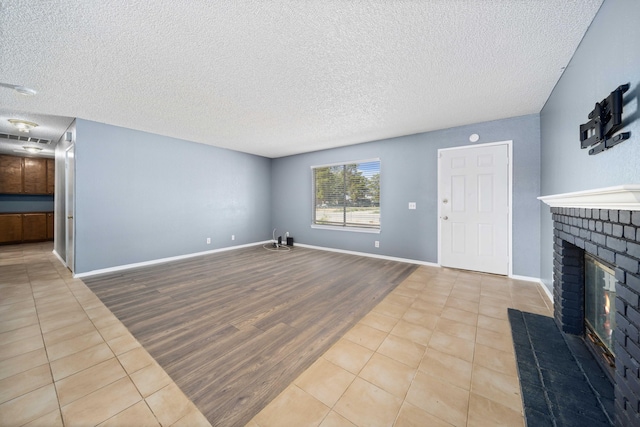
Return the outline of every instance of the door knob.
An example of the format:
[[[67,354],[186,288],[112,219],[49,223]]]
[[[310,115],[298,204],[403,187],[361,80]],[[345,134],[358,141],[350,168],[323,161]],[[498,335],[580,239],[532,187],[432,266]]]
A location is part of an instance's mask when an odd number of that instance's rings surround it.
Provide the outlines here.
[[[444,216],[440,218],[444,219],[442,220],[448,220],[448,216]]]
[[[73,216],[69,215],[68,217],[67,215],[67,219],[73,219]]]
[[[443,204],[447,204],[448,202],[448,198],[447,200],[446,198],[442,200]]]

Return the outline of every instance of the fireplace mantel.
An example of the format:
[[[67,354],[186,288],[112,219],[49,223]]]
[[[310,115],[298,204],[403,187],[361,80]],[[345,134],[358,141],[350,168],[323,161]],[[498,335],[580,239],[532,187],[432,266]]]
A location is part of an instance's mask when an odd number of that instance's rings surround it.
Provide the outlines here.
[[[583,208],[592,209],[627,210],[640,211],[640,185],[621,185],[598,189],[559,194],[539,197],[537,198],[551,207]]]

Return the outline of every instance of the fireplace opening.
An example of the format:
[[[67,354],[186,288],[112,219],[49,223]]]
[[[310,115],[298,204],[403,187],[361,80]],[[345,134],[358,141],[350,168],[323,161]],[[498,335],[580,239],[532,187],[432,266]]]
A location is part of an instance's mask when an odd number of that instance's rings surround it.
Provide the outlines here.
[[[615,339],[614,331],[616,326],[615,315],[616,281],[613,267],[585,252],[584,275],[584,283],[585,342],[612,381],[615,369],[615,355],[614,351]]]

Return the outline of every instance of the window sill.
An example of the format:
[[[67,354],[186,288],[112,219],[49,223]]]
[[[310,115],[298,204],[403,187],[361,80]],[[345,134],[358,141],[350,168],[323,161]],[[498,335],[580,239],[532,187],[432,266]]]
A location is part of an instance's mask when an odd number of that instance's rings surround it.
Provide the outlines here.
[[[324,225],[311,224],[311,229],[318,229],[338,231],[355,232],[359,233],[380,234],[380,229],[367,228],[351,227],[334,226]]]

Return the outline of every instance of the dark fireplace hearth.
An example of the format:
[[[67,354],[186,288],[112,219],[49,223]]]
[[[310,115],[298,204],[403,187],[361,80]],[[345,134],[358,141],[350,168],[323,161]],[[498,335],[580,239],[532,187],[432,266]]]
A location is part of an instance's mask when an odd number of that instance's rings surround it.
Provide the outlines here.
[[[640,425],[640,210],[596,209],[572,207],[559,207],[550,203],[554,226],[554,316],[557,324],[563,332],[584,337],[600,360],[605,371],[609,371],[615,390],[615,423],[619,426]]]

